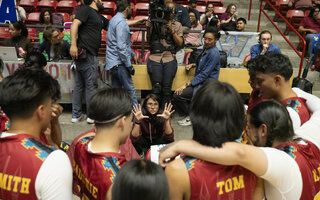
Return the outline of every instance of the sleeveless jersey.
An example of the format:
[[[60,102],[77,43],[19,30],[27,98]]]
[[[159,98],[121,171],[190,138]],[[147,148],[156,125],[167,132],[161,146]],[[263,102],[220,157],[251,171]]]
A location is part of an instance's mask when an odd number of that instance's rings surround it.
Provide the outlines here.
[[[105,199],[106,194],[109,188],[115,180],[116,175],[120,169],[120,168],[126,161],[125,157],[119,153],[114,153],[110,152],[106,153],[95,153],[88,151],[88,145],[92,140],[95,137],[93,136],[83,138],[76,144],[74,152],[73,171],[76,180],[75,184],[79,184],[80,188],[80,194],[81,198],[85,200],[100,199]]]
[[[189,157],[183,157],[189,176],[191,188],[191,200],[236,200],[251,200],[256,186],[257,179],[255,175],[251,172],[239,166],[228,166],[220,165],[199,160]]]
[[[301,125],[302,125],[307,121],[310,119],[310,114],[308,109],[306,105],[306,99],[299,97],[290,97],[292,98],[288,98],[282,101],[282,104],[286,106],[286,107],[290,107],[297,112],[299,116],[301,121]]]
[[[30,135],[24,134],[20,134],[16,135],[0,138],[0,199],[28,200],[37,199],[35,191],[35,183],[38,172],[41,166],[48,156],[53,150],[44,144],[38,139]]]
[[[288,154],[296,161],[299,167],[302,176],[303,184],[303,190],[300,199],[305,200],[311,200],[315,199],[316,194],[320,192],[320,150],[314,144],[309,141],[299,138],[294,141],[298,142],[300,143],[285,143],[277,147],[276,148],[286,152]]]

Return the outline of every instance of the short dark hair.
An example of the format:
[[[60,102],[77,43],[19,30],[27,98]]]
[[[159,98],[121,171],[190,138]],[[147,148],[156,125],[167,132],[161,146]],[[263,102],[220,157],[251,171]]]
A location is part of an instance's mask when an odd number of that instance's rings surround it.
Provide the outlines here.
[[[25,25],[22,21],[15,21],[17,22],[13,22],[12,24],[15,30],[16,29],[17,31],[21,30],[21,36],[23,36],[27,37],[28,35],[28,31]]]
[[[148,160],[131,160],[123,165],[116,177],[112,189],[112,200],[125,200],[129,199],[134,200],[138,200],[142,199],[147,200],[165,200],[169,199],[169,188],[166,176],[163,169],[158,165]],[[122,190],[125,188],[125,192]]]
[[[52,14],[51,10],[47,9],[45,9],[41,11],[39,19],[40,24],[44,24],[44,16],[46,12],[49,12],[50,18],[50,23],[53,24],[53,21]]]
[[[110,126],[114,125],[119,118],[123,116],[129,116],[131,113],[132,101],[128,93],[125,89],[119,88],[102,88],[97,91],[91,98],[89,104],[88,113],[88,117],[96,121],[95,122],[96,126]]]
[[[311,8],[309,15],[307,16],[312,18],[315,11],[315,9],[320,9],[320,6],[314,6],[316,7],[312,7],[312,10]]]
[[[220,147],[224,142],[233,141],[239,138],[244,128],[245,114],[243,103],[241,98],[237,91],[229,84],[217,81],[218,80],[209,80],[196,93],[192,100],[190,108],[190,118],[192,123],[193,133],[193,140],[194,140],[204,145],[215,147]]]
[[[239,19],[238,17],[237,23],[239,21],[243,21],[244,24],[247,24],[247,22],[245,18],[240,17]]]
[[[221,35],[219,31],[216,27],[210,26],[208,26],[205,30],[203,37],[204,35],[205,37],[206,33],[210,33],[214,35],[215,39],[218,39],[219,40]]]
[[[47,61],[45,57],[42,53],[38,52],[31,52],[26,58],[24,63],[23,64],[20,68],[21,69],[25,68],[32,69],[43,69],[43,67],[47,65]]]
[[[289,81],[293,73],[293,68],[288,56],[281,54],[277,52],[271,52],[265,55],[260,55],[253,59],[252,61],[248,62],[247,66],[249,71],[250,76],[254,75],[258,72],[266,74],[273,74],[280,75],[285,78],[286,81]]]
[[[2,59],[0,57],[0,73],[2,73],[4,69],[4,63]]]
[[[0,105],[3,110],[10,119],[19,118],[27,118],[31,116],[34,112],[38,106],[42,104],[46,98],[50,98],[55,101],[60,99],[61,95],[60,90],[60,86],[57,80],[53,79],[50,74],[42,70],[38,70],[22,69],[14,72],[14,74],[9,76],[4,79],[0,85]]]
[[[93,1],[94,0],[84,0],[84,5],[90,5]]]
[[[130,0],[118,0],[117,2],[116,9],[117,7],[117,12],[123,12],[127,7],[131,5],[130,2]]]
[[[264,124],[267,126],[267,140],[266,147],[272,147],[273,141],[276,139],[282,141],[286,141],[294,136],[294,133],[291,119],[286,107],[279,103],[273,100],[270,100],[259,103],[252,108],[249,114],[250,116],[250,123],[257,128]]]

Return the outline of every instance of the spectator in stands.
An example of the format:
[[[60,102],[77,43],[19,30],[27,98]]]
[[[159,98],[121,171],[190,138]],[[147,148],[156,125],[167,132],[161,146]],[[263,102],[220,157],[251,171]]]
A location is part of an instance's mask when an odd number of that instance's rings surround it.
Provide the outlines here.
[[[261,56],[256,57],[252,62],[248,62],[248,69],[250,75],[254,75],[255,79],[255,89],[259,90],[264,99],[272,99],[276,100],[280,102],[286,106],[291,117],[294,129],[298,128],[310,119],[310,113],[306,105],[306,99],[298,97],[297,93],[291,88],[291,84],[290,79],[292,77],[293,71],[292,65],[288,57],[284,55],[280,54],[276,52],[272,52],[267,55]]]
[[[130,136],[133,143],[137,151],[140,155],[145,156],[151,145],[166,144],[174,141],[174,131],[171,125],[171,120],[170,118],[173,112],[171,103],[165,105],[163,111],[161,111],[160,106],[160,101],[159,97],[154,94],[149,94],[146,98],[141,109],[141,105],[134,105],[133,109],[134,119],[134,123],[132,131]]]
[[[0,105],[3,110],[11,120],[10,129],[6,132],[2,132],[0,136],[0,160],[5,161],[0,163],[0,173],[5,177],[14,177],[2,180],[7,186],[11,184],[13,189],[1,187],[0,191],[0,199],[72,199],[72,194],[71,190],[72,184],[72,170],[70,162],[66,154],[59,150],[57,150],[46,145],[40,140],[40,134],[44,132],[50,124],[52,112],[51,106],[53,101],[57,100],[60,96],[60,88],[59,83],[55,80],[46,72],[42,70],[33,70],[26,69],[16,71],[13,75],[6,77],[0,85]],[[11,183],[11,179],[15,182],[15,188],[20,188],[16,192]],[[14,181],[15,179],[22,181]]]
[[[184,42],[186,46],[199,47],[201,44],[201,39],[200,32],[198,33],[189,33],[184,35]],[[202,30],[202,25],[198,22],[195,11],[193,10],[189,10],[189,14],[191,23],[191,30],[195,30],[200,31]]]
[[[236,25],[238,17],[237,8],[235,4],[230,4],[227,6],[226,13],[223,13],[220,18],[221,24],[221,29],[225,31],[236,31]]]
[[[91,136],[80,139],[75,146],[74,155],[74,176],[76,181],[73,184],[80,184],[80,196],[83,200],[85,196],[89,199],[104,199],[110,186],[113,184],[115,177],[126,160],[123,154],[119,153],[120,149],[120,145],[125,143],[130,133],[132,126],[132,103],[129,95],[126,90],[119,88],[114,88],[108,89],[104,88],[95,93],[90,100],[89,111],[88,116],[95,121],[96,132],[95,136]]]
[[[27,37],[28,35],[28,31],[24,23],[20,21],[16,22],[14,22],[9,25],[9,31],[11,38],[4,40],[3,44],[5,45],[3,46],[11,46],[16,48],[16,50],[18,57],[23,58],[24,58],[30,53],[33,51],[33,45],[29,38]],[[24,52],[23,54],[21,50],[19,52],[19,50],[20,47]]]
[[[188,13],[188,9],[183,6],[180,5],[173,2],[173,0],[165,0],[165,4],[172,3],[174,4],[174,20],[175,20],[181,23],[183,29],[183,33],[188,33],[189,30],[191,26],[190,19]]]
[[[306,33],[306,38],[305,38],[308,42],[309,43],[308,47],[307,56],[308,59],[311,59],[314,44],[313,43],[313,38],[318,34],[320,34],[320,7],[316,7],[312,9],[308,17],[307,15],[301,22],[299,26],[299,32],[304,33]]]
[[[72,123],[78,122],[84,118],[82,111],[82,93],[85,88],[86,96],[87,113],[90,98],[96,90],[98,86],[98,62],[97,58],[98,52],[101,42],[101,29],[107,29],[109,21],[98,13],[104,9],[101,0],[84,0],[85,5],[80,8],[71,26],[71,41],[70,54],[73,59],[75,59],[76,68],[75,75],[75,86],[72,99]],[[93,119],[87,118],[87,123],[93,123]]]
[[[78,4],[76,7],[75,6],[72,12],[72,20],[74,20],[76,15],[76,14],[82,5],[84,5],[84,0],[77,0]]]
[[[311,10],[314,5],[315,7],[315,3],[319,1],[316,0],[289,0],[288,5],[289,7],[293,7],[294,9],[306,11],[307,10]]]
[[[220,21],[218,15],[217,16],[214,12],[214,4],[209,2],[207,5],[206,9],[206,13],[201,15],[200,19],[200,23],[203,27],[203,29],[206,29],[206,27],[212,26],[217,28],[220,27]]]
[[[160,27],[160,31],[156,29],[158,27],[153,27],[151,23],[147,23],[147,40],[151,43],[150,56],[147,64],[148,72],[151,80],[152,86],[152,92],[157,95],[161,97],[161,108],[164,108],[165,103],[169,103],[171,99],[172,91],[171,92],[172,83],[176,73],[177,69],[177,62],[175,54],[178,48],[183,45],[183,32],[182,27],[180,23],[174,19],[175,11],[175,4],[170,2],[165,5],[171,8],[172,12],[170,16],[170,21],[166,24]],[[155,38],[155,33],[159,33],[159,31],[164,39]],[[153,45],[154,43],[159,45]]]
[[[246,27],[247,22],[246,19],[242,18],[238,18],[236,28],[238,32],[244,32]]]
[[[124,164],[117,176],[115,180],[114,184],[112,188],[112,200],[125,200],[129,199],[136,200],[140,199],[147,200],[169,200],[169,189],[167,180],[164,172],[162,168],[158,165],[150,161],[146,160],[133,160]],[[122,190],[125,188],[125,192]]]
[[[173,96],[175,106],[178,111],[180,115],[185,116],[182,120],[178,121],[178,124],[182,126],[190,126],[191,124],[189,113],[189,104],[194,95],[201,86],[206,82],[211,79],[218,79],[220,70],[220,56],[218,48],[216,47],[216,43],[220,38],[220,34],[217,29],[212,27],[208,27],[204,34],[204,47],[202,51],[198,57],[196,63],[193,63],[186,66],[186,70],[189,71],[191,68],[196,67],[195,74],[193,79],[177,89],[176,90]]]
[[[16,0],[16,3],[15,8],[17,12],[18,16],[18,21],[24,21],[26,18],[26,12],[24,8],[20,6],[19,7],[20,0]]]
[[[192,11],[194,12],[196,16],[196,17],[197,22],[200,18],[200,14],[198,10],[196,10],[197,2],[197,0],[189,0],[188,8],[189,14],[191,10]],[[190,18],[191,25],[192,27],[192,23]]]
[[[264,55],[267,53],[273,52],[274,51],[279,53],[280,54],[281,54],[281,50],[280,50],[279,46],[276,45],[271,43],[272,39],[272,35],[270,31],[266,30],[260,32],[258,42],[260,43],[255,45],[254,45],[250,48],[251,60],[259,55]]]
[[[45,51],[48,56],[48,61],[54,60],[55,61],[66,58],[67,59],[71,59],[71,57],[69,53],[70,49],[70,45],[66,40],[62,40],[61,35],[61,33],[59,29],[51,27],[47,27],[44,31],[43,35],[44,39],[44,41],[38,46],[37,50],[41,53]]]
[[[44,26],[40,28],[37,28],[37,36],[41,31],[42,33],[47,26],[52,26],[53,24],[53,20],[52,13],[49,9],[46,9],[42,10],[40,14],[39,19],[40,24],[38,24]]]
[[[222,165],[218,165],[202,161],[195,157],[190,157],[184,156],[171,162],[166,166],[165,171],[168,180],[170,192],[170,199],[189,199],[193,200],[200,199],[215,199],[217,196],[220,199],[229,199],[230,196],[234,199],[251,199],[255,190],[257,182],[257,178],[253,173],[238,165],[227,167]],[[232,142],[240,137],[244,126],[245,113],[241,98],[237,91],[229,84],[220,82],[216,80],[210,80],[200,88],[192,99],[190,110],[190,116],[192,121],[193,131],[193,140],[203,145],[209,146],[211,148],[221,148],[225,142]],[[243,185],[235,189],[231,186],[227,191],[227,185],[230,185],[235,182],[242,183],[236,185]]]

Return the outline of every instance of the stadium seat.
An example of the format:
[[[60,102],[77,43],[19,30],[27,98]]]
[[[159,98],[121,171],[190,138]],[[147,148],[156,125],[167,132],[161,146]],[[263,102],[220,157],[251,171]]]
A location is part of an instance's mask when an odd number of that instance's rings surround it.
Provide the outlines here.
[[[72,13],[72,12],[74,8],[75,7],[77,6],[77,2],[73,0],[65,0],[58,2],[57,7],[57,11],[59,12]]]
[[[141,64],[142,59],[141,58],[141,50],[135,49],[133,49],[133,51],[136,55],[138,59],[138,60]],[[132,61],[133,61],[133,60],[132,59]]]
[[[39,23],[39,21],[40,13],[38,12],[34,12],[29,14],[28,15],[26,19],[26,23],[29,24],[34,24]]]
[[[142,47],[142,31],[135,31],[132,35],[131,37],[132,47],[135,49],[141,49]],[[146,35],[146,31],[145,33],[144,42],[145,42],[144,44],[145,48],[148,48],[149,46],[147,42]]]
[[[116,10],[116,4],[113,2],[111,2],[107,1],[109,2],[102,2],[104,7],[104,11],[103,9],[102,14],[112,15],[113,16],[115,14]]]
[[[251,58],[251,54],[247,54],[249,55],[246,55],[243,61],[243,63],[247,63]]]
[[[27,13],[35,12],[37,7],[38,0],[20,0],[19,5],[20,6],[24,8]]]
[[[29,27],[27,28],[28,32],[28,38],[34,42],[39,39],[38,37],[36,28],[31,28]]]
[[[309,15],[311,11],[312,10],[306,10],[305,12],[305,16],[309,16]]]
[[[139,20],[143,19],[148,20],[149,17],[144,15],[138,15],[134,17],[134,20]]]
[[[58,12],[54,14],[61,14],[63,17],[63,22],[69,22],[70,20],[70,15],[67,13],[62,12]]]
[[[101,15],[104,16],[106,19],[111,20],[112,16],[110,15]]]
[[[10,38],[11,37],[9,31],[9,27],[0,27],[0,38],[4,39],[5,38]]]
[[[145,50],[142,61],[142,63],[147,63],[149,59],[150,55],[150,50]]]
[[[272,8],[268,5],[270,4],[265,3],[264,9],[269,10]],[[276,0],[269,0],[272,5],[275,6],[276,2]]]
[[[206,6],[207,5],[207,1],[205,0],[197,0],[197,5],[201,5]]]
[[[188,51],[190,52],[186,52],[185,54],[183,63],[187,65],[188,63],[189,65],[189,58],[191,54],[192,51]]]
[[[43,9],[49,9],[51,12],[55,12],[56,11],[57,1],[55,0],[43,0],[39,1],[37,5],[37,8],[40,12]]]
[[[196,8],[196,10],[200,12],[201,14],[206,12],[206,6],[199,6],[199,4]]]
[[[214,7],[218,7],[216,6],[221,7],[225,6],[224,5],[221,0],[208,0],[207,3],[210,3],[208,2],[213,3]]]
[[[226,8],[224,7],[214,7],[214,13],[218,15],[219,17],[224,13],[226,12]]]
[[[304,12],[301,10],[289,10],[286,15],[287,18],[291,25],[297,30],[299,26],[300,23],[305,16],[304,17]],[[286,35],[291,31],[292,31],[288,25],[286,25],[286,30],[285,28],[284,34]]]
[[[138,3],[135,5],[134,12],[134,16],[139,15],[146,15],[147,17],[149,10],[149,3]]]
[[[281,14],[282,16],[286,16],[286,12],[287,13],[289,9],[288,2],[289,4],[289,0],[276,0],[276,5],[275,5],[277,9]],[[280,17],[280,15],[276,13],[275,14],[273,21],[277,21]]]
[[[106,43],[106,39],[107,31],[106,30],[102,30],[101,35],[101,40]]]

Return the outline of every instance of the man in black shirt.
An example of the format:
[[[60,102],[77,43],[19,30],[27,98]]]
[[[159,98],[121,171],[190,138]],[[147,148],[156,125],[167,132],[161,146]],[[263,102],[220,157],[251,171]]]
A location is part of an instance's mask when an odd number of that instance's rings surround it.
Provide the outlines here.
[[[70,54],[75,60],[76,67],[75,80],[75,87],[73,92],[72,107],[72,123],[77,122],[83,119],[82,108],[81,110],[82,104],[81,99],[83,90],[86,89],[86,102],[87,106],[91,97],[97,88],[98,71],[97,70],[98,66],[98,62],[97,58],[98,52],[100,46],[101,38],[101,29],[107,29],[109,21],[102,16],[98,12],[104,9],[101,0],[84,0],[85,5],[80,8],[76,15],[71,27],[71,43]],[[93,119],[87,118],[87,123],[93,123]]]

